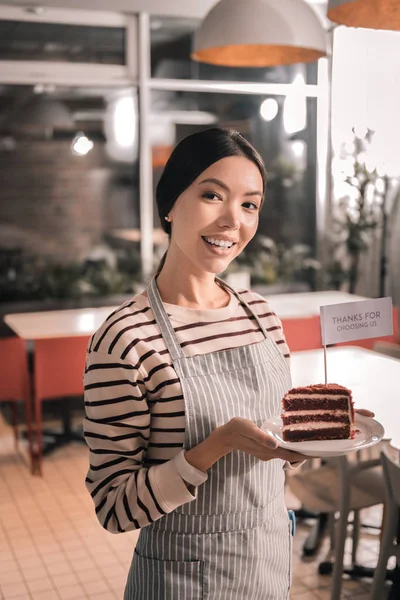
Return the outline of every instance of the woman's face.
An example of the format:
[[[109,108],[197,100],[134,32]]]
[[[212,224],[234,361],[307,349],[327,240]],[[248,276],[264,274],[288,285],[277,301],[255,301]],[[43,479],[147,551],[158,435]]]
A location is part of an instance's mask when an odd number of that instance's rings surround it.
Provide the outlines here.
[[[256,165],[248,159],[243,157],[234,156],[222,159],[209,167],[178,198],[170,213],[172,224],[171,249],[181,261],[186,260],[197,269],[216,274],[224,271],[228,266],[243,250],[256,233],[263,196],[263,183],[261,175]]]

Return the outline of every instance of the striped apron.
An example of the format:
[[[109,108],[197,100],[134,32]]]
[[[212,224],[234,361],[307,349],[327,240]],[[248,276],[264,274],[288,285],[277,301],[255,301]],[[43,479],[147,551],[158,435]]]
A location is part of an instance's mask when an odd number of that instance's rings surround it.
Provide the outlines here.
[[[141,530],[128,576],[124,600],[288,600],[291,580],[291,525],[284,502],[284,462],[279,459],[264,462],[243,452],[233,451],[210,468],[208,480],[198,488],[197,498]],[[149,302],[181,383],[185,405],[185,449],[190,449],[208,437],[214,429],[235,417],[247,418],[260,426],[266,419],[280,412],[282,397],[291,386],[289,367],[276,343],[270,338],[261,321],[239,294],[219,279],[220,284],[236,295],[248,313],[258,324],[264,335],[262,342],[232,349],[190,357],[185,356],[164,308],[154,278],[148,288]]]

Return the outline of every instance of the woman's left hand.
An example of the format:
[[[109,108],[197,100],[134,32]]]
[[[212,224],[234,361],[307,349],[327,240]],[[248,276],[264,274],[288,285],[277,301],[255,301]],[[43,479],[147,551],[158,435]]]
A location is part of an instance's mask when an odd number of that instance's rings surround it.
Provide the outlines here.
[[[355,409],[355,413],[359,414],[363,416],[373,418],[375,415],[376,414],[366,409]]]

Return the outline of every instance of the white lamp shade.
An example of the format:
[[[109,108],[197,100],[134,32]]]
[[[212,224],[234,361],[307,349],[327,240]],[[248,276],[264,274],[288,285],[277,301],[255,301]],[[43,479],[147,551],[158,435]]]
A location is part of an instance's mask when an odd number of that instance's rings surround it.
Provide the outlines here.
[[[336,23],[353,27],[388,30],[400,30],[400,0],[330,0],[328,6],[328,18]]]
[[[192,59],[215,65],[241,67],[265,67],[297,63],[312,62],[326,55],[326,34],[318,17],[312,8],[303,0],[221,0],[206,16],[195,35]]]
[[[46,129],[65,130],[71,130],[74,125],[73,119],[71,113],[65,104],[60,101],[40,95],[32,95],[23,104],[15,108],[10,118],[11,122],[10,127],[15,131],[26,133],[36,133]]]

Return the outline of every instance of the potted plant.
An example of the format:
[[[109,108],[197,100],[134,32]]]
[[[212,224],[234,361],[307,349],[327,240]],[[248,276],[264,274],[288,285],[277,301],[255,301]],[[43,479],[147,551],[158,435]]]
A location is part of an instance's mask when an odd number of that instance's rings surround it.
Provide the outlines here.
[[[339,200],[333,212],[333,223],[331,237],[332,254],[333,259],[328,269],[333,287],[338,288],[344,281],[348,282],[350,293],[355,293],[360,273],[360,261],[362,254],[368,250],[370,244],[372,232],[379,227],[381,220],[381,211],[383,188],[383,182],[376,169],[369,159],[368,152],[374,132],[368,130],[364,138],[358,137],[353,130],[354,136],[353,142],[349,144],[343,144],[342,152],[333,165],[338,167],[336,175],[336,188],[341,192]]]

